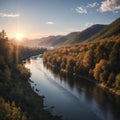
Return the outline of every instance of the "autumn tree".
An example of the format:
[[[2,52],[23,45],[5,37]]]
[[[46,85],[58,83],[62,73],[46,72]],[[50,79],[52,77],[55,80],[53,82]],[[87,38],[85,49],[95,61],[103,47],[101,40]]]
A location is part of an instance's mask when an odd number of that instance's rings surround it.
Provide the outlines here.
[[[120,89],[120,73],[118,73],[115,78],[115,87],[118,89]]]
[[[109,66],[108,62],[106,60],[102,59],[101,58],[100,62],[95,65],[94,72],[94,78],[99,81],[106,81],[107,79],[108,72],[107,69]]]
[[[88,69],[93,67],[93,63],[94,57],[93,56],[93,52],[94,51],[90,50],[86,52],[83,59],[83,63],[84,67],[88,68]]]

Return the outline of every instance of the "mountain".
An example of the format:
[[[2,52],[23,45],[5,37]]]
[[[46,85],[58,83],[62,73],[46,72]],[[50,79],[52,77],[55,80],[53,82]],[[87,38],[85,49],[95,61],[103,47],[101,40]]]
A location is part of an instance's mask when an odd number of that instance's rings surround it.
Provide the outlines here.
[[[94,25],[80,32],[78,32],[80,33],[75,36],[70,38],[69,40],[65,41],[65,43],[63,43],[67,45],[70,44],[74,44],[79,43],[86,40],[92,36],[99,32],[107,26],[108,25],[103,25],[98,24]]]
[[[87,42],[94,41],[106,38],[118,35],[120,35],[120,18],[118,18],[118,19],[114,21],[102,30],[96,34],[92,36],[86,40]]]
[[[42,38],[39,40],[39,45],[42,46],[48,47],[53,46],[55,42],[59,40],[59,39],[63,37],[62,35],[57,35],[59,36],[50,36]]]
[[[97,24],[90,27],[80,32],[72,32],[66,35],[62,35],[52,36],[45,37],[38,39],[33,40],[29,40],[27,39],[20,43],[22,45],[29,46],[46,47],[58,47],[70,45],[77,44],[84,42],[90,42],[94,41],[99,40],[113,36],[120,35],[120,18],[118,18],[118,19],[111,23],[112,24],[107,25],[103,25]],[[14,41],[13,43],[15,43]]]
[[[24,38],[20,43],[19,41],[19,45],[21,45],[33,47],[56,47],[60,45],[65,42],[65,41],[78,34],[80,32],[72,32],[66,35],[61,35],[53,36],[43,37],[39,39],[30,39]],[[12,39],[9,41],[13,43],[16,44],[16,40],[15,39]]]
[[[59,46],[63,43],[68,40],[72,37],[76,36],[79,32],[72,32],[68,34],[63,36],[62,35],[54,36],[50,36],[43,38],[42,37],[39,41],[39,45],[42,46],[48,46],[46,47],[55,46],[53,47]]]
[[[97,25],[94,25],[80,32],[72,32],[64,36],[59,36],[61,35],[57,36],[51,36],[44,38],[41,39],[39,43],[39,45],[44,46],[50,47],[51,46],[58,47],[68,45],[79,43],[86,40],[90,37],[94,35],[99,32],[107,26],[105,25],[95,24]]]

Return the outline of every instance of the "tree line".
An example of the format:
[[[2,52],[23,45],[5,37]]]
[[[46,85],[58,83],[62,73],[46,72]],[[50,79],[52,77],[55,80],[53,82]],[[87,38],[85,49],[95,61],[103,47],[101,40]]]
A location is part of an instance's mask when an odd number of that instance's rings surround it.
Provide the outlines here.
[[[51,66],[56,69],[60,72],[63,72],[71,75],[84,76],[100,84],[105,87],[111,88],[120,93],[120,37],[118,36],[114,36],[112,37],[107,39],[103,41],[104,40],[100,40],[96,42],[92,43],[86,43],[78,45],[71,46],[59,48],[57,49],[45,52],[43,56],[43,60],[44,64]]]

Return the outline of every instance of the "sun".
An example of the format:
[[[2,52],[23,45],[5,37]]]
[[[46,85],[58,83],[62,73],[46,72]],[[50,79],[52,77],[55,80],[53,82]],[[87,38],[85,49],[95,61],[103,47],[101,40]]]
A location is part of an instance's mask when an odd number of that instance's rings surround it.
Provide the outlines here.
[[[21,41],[23,39],[24,35],[23,33],[16,33],[15,38],[17,39],[15,40]]]

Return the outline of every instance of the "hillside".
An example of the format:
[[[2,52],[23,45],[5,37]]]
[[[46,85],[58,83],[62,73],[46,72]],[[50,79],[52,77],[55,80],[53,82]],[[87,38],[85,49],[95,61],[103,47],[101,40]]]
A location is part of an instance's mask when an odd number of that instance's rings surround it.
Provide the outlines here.
[[[40,42],[39,40],[39,45],[42,46],[52,47],[53,46],[59,46],[64,43],[64,42],[68,40],[72,37],[76,36],[78,33],[79,32],[73,32],[71,33],[70,33],[66,35],[62,36],[63,35],[54,36],[50,36],[43,38],[41,38]]]
[[[72,36],[70,36],[71,33],[65,36],[60,38],[61,39],[55,40],[54,41],[52,44],[54,46],[64,46],[71,45],[83,42],[84,41],[88,42],[98,40],[105,39],[106,37],[106,40],[109,36],[109,38],[113,36],[118,36],[120,33],[120,18],[118,18],[118,19],[112,22],[111,24],[107,25],[103,25],[97,24],[90,27],[82,31],[77,33],[77,32]],[[49,42],[51,42],[50,40]]]
[[[95,82],[96,84],[97,85],[103,88],[107,89],[116,94],[120,95],[120,37],[115,36],[111,39],[107,38],[109,39],[94,42],[92,43],[88,43],[84,44],[74,45],[63,47],[49,51],[45,52],[43,56],[43,60],[45,65],[49,68],[51,68],[61,74],[68,76],[72,76],[79,77],[81,76],[87,79],[88,80]]]
[[[45,47],[50,47],[54,45],[54,43],[63,37],[62,35],[57,35],[59,36],[50,36],[42,38],[39,40],[39,45]]]
[[[44,46],[51,47],[51,46],[58,47],[67,45],[71,45],[74,44],[79,43],[86,40],[90,37],[94,35],[99,32],[107,26],[105,25],[95,24],[97,25],[94,25],[80,32],[73,32],[68,34],[64,36],[60,35],[62,36],[58,35],[60,36],[50,36],[45,38],[47,39],[41,38],[41,41],[40,39],[39,44],[40,46]]]
[[[102,39],[114,36],[119,35],[120,35],[120,18],[118,18],[118,19],[114,21],[106,27],[101,31],[98,33],[92,36],[86,40],[88,42]]]
[[[48,66],[58,70],[58,72],[65,74],[76,76],[82,76],[94,82],[99,86],[103,88],[107,89],[116,94],[120,95],[120,18],[119,18],[107,26],[95,25],[83,31],[74,37],[65,42],[67,46],[68,45],[72,45],[63,47],[50,51],[45,52],[43,56],[44,64]],[[73,45],[73,44],[81,42],[85,44],[79,44]],[[86,43],[81,41],[85,41],[86,38]]]
[[[99,32],[107,26],[108,25],[103,25],[97,24],[95,25],[94,25],[82,31],[78,34],[75,36],[70,38],[69,40],[65,41],[65,43],[63,44],[68,45],[79,43],[86,40],[92,36]]]

